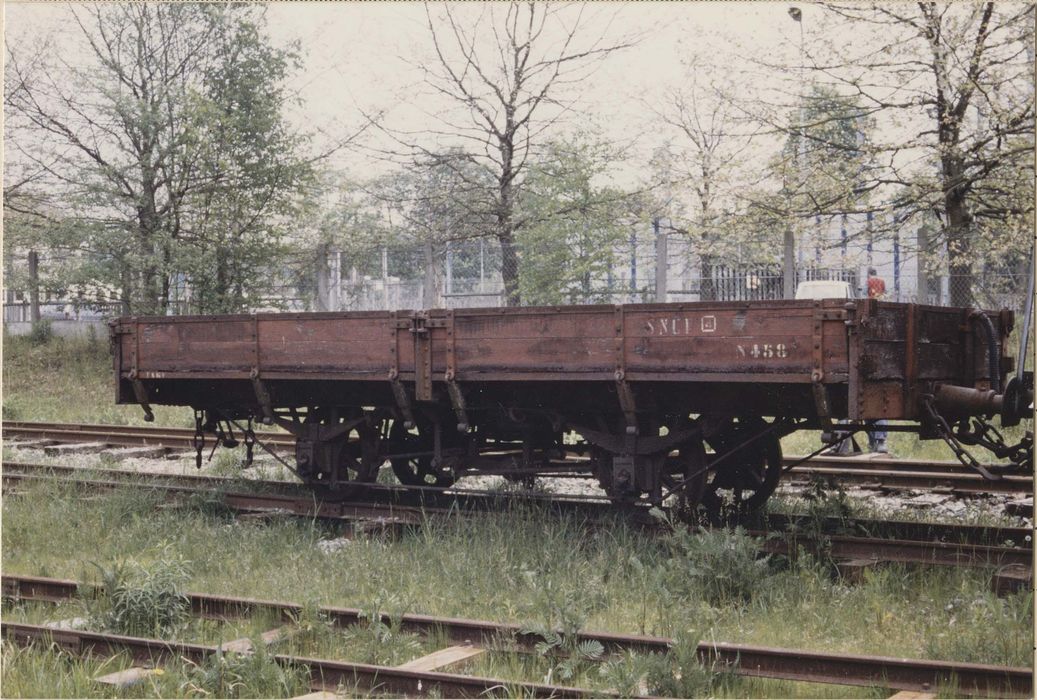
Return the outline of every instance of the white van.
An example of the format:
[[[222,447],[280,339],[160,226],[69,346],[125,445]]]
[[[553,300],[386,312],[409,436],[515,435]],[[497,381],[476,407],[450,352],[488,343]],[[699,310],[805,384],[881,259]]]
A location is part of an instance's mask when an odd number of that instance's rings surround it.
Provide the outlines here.
[[[795,299],[820,299],[843,298],[854,298],[853,290],[849,282],[836,280],[812,280],[799,283],[795,295]]]

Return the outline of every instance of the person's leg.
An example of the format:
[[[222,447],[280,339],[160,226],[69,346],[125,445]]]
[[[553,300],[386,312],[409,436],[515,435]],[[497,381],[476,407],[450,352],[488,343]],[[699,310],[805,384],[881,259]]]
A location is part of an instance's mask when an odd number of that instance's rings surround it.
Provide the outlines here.
[[[882,428],[887,424],[884,420],[877,420],[868,422],[876,429],[868,431],[869,443],[869,447],[871,451],[881,453],[888,453],[887,443],[888,431]]]

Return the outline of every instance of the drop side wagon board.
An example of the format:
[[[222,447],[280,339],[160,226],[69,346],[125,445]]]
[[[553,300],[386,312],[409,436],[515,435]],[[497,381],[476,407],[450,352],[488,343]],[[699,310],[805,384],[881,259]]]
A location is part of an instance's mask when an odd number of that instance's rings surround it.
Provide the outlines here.
[[[111,322],[118,403],[138,403],[142,393],[150,403],[207,407],[255,405],[264,400],[281,407],[335,403],[357,406],[393,406],[401,386],[414,401],[447,401],[447,393],[460,386],[471,408],[506,403],[526,408],[563,407],[585,413],[616,410],[617,384],[631,388],[639,402],[667,411],[694,413],[721,408],[759,415],[861,419],[918,419],[921,394],[940,384],[998,390],[1011,364],[1005,353],[1013,318],[1010,312],[988,313],[996,330],[1001,377],[991,378],[988,344],[970,321],[966,309],[863,300],[836,299],[507,308],[383,312],[299,313],[220,316],[127,317]]]

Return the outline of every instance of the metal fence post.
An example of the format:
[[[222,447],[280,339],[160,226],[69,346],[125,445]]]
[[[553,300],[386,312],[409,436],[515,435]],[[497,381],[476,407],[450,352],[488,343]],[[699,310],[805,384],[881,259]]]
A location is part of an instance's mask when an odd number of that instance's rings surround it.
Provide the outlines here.
[[[34,249],[28,252],[29,291],[31,311],[31,321],[35,323],[41,320],[39,293],[38,254]]]
[[[660,220],[657,216],[652,223],[655,235],[656,251],[655,290],[655,302],[668,302],[668,234],[660,225]]]

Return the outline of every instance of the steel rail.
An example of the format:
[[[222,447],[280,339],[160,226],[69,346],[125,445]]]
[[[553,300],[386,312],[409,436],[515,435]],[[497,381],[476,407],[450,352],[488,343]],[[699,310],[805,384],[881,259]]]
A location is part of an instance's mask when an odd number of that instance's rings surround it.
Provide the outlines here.
[[[982,664],[835,653],[741,644],[703,642],[698,645],[697,654],[706,665],[717,663],[739,675],[840,685],[888,687],[895,690],[926,691],[955,682],[963,692],[1007,694],[1029,697],[1032,691],[1032,673],[1030,669]],[[540,636],[524,631],[519,625],[478,620],[405,614],[398,621],[402,629],[421,634],[439,633],[451,644],[471,644],[493,650],[533,653]],[[239,618],[260,611],[275,613],[286,623],[299,614],[301,607],[294,603],[225,596],[189,593],[194,615],[215,619]],[[90,589],[76,581],[38,577],[3,575],[3,596],[33,601],[57,602],[74,597]],[[577,641],[598,641],[609,655],[630,651],[640,653],[664,653],[673,646],[674,640],[661,637],[581,631]],[[353,608],[323,607],[319,611],[336,626],[347,627],[362,621],[362,611]]]
[[[309,672],[311,689],[333,692],[342,687],[360,686],[368,690],[400,697],[424,697],[434,693],[441,697],[482,698],[497,692],[517,692],[529,697],[546,698],[575,698],[611,696],[608,692],[579,688],[430,671],[418,671],[386,666],[276,654],[270,656],[278,665],[302,667]],[[178,657],[199,663],[219,652],[219,647],[175,641],[75,630],[60,630],[45,626],[5,622],[0,625],[0,630],[6,638],[20,645],[52,643],[79,656],[91,654],[105,656],[128,651],[137,662],[146,662]]]
[[[81,442],[98,441],[119,446],[151,446],[158,445],[174,448],[193,449],[194,428],[107,425],[103,424],[47,423],[4,421],[1,426],[5,437],[12,437],[45,440],[53,440],[57,442]],[[295,443],[295,437],[287,433],[257,432],[258,437],[268,444],[279,447],[292,448]]]
[[[898,471],[976,474],[976,472],[957,461],[904,458],[868,454],[857,456],[841,456],[821,454],[804,463],[801,467],[823,468],[858,471]],[[796,455],[787,455],[783,457],[783,463],[787,466],[803,458]],[[995,464],[985,464],[987,468],[993,470],[997,468]],[[795,467],[792,472],[797,471],[800,467]]]
[[[793,554],[800,545],[808,549],[827,551],[831,557],[846,561],[872,560],[870,561],[945,566],[986,566],[999,567],[1016,566],[1030,571],[1033,561],[1033,548],[991,546],[961,543],[872,538],[831,535],[816,536],[790,534],[786,540],[764,539],[762,549],[767,552],[786,555]],[[748,530],[749,535],[765,539],[768,532]]]
[[[193,448],[193,428],[64,423],[47,423],[6,421],[2,423],[2,431],[9,437],[48,439],[60,442],[97,441],[118,445],[163,445],[173,448]],[[934,473],[944,480],[965,477],[982,478],[957,462],[879,457],[846,457],[820,455],[793,469],[792,474],[799,472],[807,473],[819,470],[834,470],[823,475],[838,475],[860,472],[873,472],[881,474],[888,472],[909,472],[916,480],[923,473]],[[295,437],[289,434],[274,432],[259,432],[258,437],[269,445],[286,449],[294,447]],[[587,460],[573,459],[556,463],[553,469],[581,468]],[[801,460],[802,456],[785,456],[783,461],[787,466]],[[1030,475],[1008,475],[1018,483],[1023,479],[1033,482]],[[996,469],[996,465],[985,465],[991,469]],[[501,451],[494,447],[494,454]]]
[[[214,499],[231,510],[248,513],[283,513],[295,516],[336,520],[371,520],[401,524],[420,525],[430,515],[451,515],[459,512],[457,508],[414,507],[351,501],[322,501],[315,495],[300,497],[280,494],[242,493],[196,489],[182,486],[111,481],[62,479],[58,477],[4,473],[3,483],[59,482],[95,490],[108,491],[130,486],[159,493],[166,499],[173,502],[198,497]],[[788,539],[780,540],[767,537],[768,531],[749,530],[748,534],[762,539],[761,547],[765,552],[790,555],[800,546],[820,551],[825,549],[831,557],[846,560],[868,560],[917,564],[953,566],[1020,566],[1029,571],[1033,558],[1032,541],[1029,547],[1010,547],[948,542],[898,540],[830,535],[817,536],[812,533],[791,531]]]
[[[60,483],[97,491],[109,491],[128,488],[136,488],[161,494],[169,503],[194,498],[212,499],[230,510],[241,513],[283,513],[297,516],[336,520],[377,520],[413,524],[423,523],[427,515],[434,514],[441,509],[348,501],[333,501],[323,500],[314,493],[307,496],[295,496],[283,494],[248,493],[195,488],[170,484],[66,478],[26,474],[10,474],[5,472],[2,476],[4,484],[33,483]]]
[[[1017,546],[1025,546],[1033,541],[1033,530],[1027,527],[994,526],[857,518],[817,517],[769,513],[743,522],[759,529],[802,530],[869,536],[895,536],[910,540],[933,540],[976,544],[1011,543]],[[243,483],[254,484],[258,490],[305,498],[342,502],[342,497],[295,481],[279,480],[243,480],[230,477],[96,468],[9,461],[2,464],[4,472],[14,478],[21,474],[33,475],[41,473],[75,478],[86,477],[103,481],[147,479],[159,484],[164,483],[213,489],[240,488]],[[359,498],[350,499],[356,504],[392,503],[402,507],[448,510],[453,507],[493,509],[500,506],[502,500],[508,497],[546,501],[567,507],[573,506],[572,502],[538,494],[494,495],[451,488],[430,488],[430,492],[414,494],[410,488],[371,484],[364,489]],[[604,504],[603,499],[601,503],[585,503],[578,505],[589,514],[610,512],[614,506]],[[640,522],[651,522],[646,518],[640,518]]]
[[[892,489],[914,489],[935,490],[942,489],[963,494],[1033,494],[1034,485],[1032,476],[1006,475],[999,479],[992,481],[975,472],[934,472],[926,471],[918,472],[869,469],[798,466],[785,477],[786,483],[793,483],[811,478],[828,478],[841,483]]]

